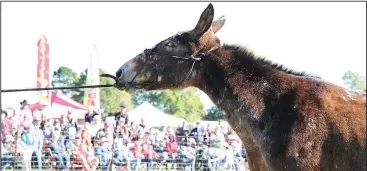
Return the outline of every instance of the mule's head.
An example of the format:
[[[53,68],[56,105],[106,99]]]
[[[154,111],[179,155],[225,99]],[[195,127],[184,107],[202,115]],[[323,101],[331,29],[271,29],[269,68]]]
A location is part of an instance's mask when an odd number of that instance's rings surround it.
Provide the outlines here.
[[[207,53],[220,45],[219,39],[215,38],[215,33],[224,25],[225,21],[224,16],[213,22],[214,9],[211,3],[203,12],[195,28],[189,31],[179,33],[170,37],[167,39],[160,42],[151,49],[147,49],[121,66],[116,72],[116,76],[118,80],[117,86],[123,88],[129,88],[131,87],[149,90],[173,88],[182,88],[195,85],[194,84],[198,81],[200,68],[198,64],[200,54]]]

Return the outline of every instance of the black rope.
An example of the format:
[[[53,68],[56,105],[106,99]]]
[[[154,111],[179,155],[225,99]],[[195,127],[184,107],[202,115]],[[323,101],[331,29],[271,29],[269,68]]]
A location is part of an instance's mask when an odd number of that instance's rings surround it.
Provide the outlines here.
[[[116,83],[115,82],[115,84],[97,85],[80,86],[68,87],[58,87],[40,88],[35,88],[17,89],[13,89],[1,90],[1,93],[12,92],[30,91],[36,91],[49,90],[66,89],[71,89],[88,88],[94,88],[111,87],[115,87]],[[113,79],[117,82],[116,76],[115,78],[114,76],[107,74],[102,74],[101,77],[108,77]]]
[[[67,87],[58,87],[42,88],[35,88],[19,89],[13,89],[1,90],[1,93],[12,92],[30,91],[36,91],[49,90],[66,89],[70,89],[87,88],[96,88],[109,87],[113,87],[116,85],[112,84],[108,84],[106,85],[95,85],[83,86]]]

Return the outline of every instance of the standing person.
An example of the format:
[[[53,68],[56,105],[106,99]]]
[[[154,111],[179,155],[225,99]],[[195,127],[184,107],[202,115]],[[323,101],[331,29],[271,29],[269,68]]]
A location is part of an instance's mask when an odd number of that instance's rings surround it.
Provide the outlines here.
[[[127,115],[127,110],[126,106],[122,105],[120,107],[120,112],[116,114],[115,119],[117,121],[121,118],[121,117],[125,119],[125,125],[128,124],[129,120],[128,113]],[[116,124],[117,125],[119,123],[116,123]]]
[[[90,124],[92,122],[95,115],[98,115],[98,113],[94,112],[94,110],[90,108],[86,114],[85,115],[85,122],[89,123]]]
[[[27,101],[28,100],[22,100],[24,101],[20,102],[21,106],[20,111],[21,109],[21,112],[24,117],[24,119],[23,124],[27,126],[30,126],[28,125],[32,124],[33,120],[33,116],[31,110],[29,109],[29,105]]]

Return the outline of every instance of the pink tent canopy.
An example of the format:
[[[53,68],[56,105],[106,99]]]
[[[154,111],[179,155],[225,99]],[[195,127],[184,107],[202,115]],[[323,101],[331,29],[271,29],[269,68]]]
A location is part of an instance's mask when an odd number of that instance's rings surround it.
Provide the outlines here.
[[[29,105],[29,109],[33,112],[38,109],[44,106],[45,105],[42,105],[39,101],[38,103],[32,104]]]
[[[72,99],[68,97],[59,90],[58,91],[51,95],[51,105],[54,106],[58,106],[60,109],[60,105],[63,109],[70,108],[76,110],[80,112],[88,112],[88,107],[87,107]],[[44,105],[38,102],[38,103],[33,104],[29,105],[30,110],[33,112],[37,109],[38,109],[44,106]],[[56,118],[60,117],[61,114],[57,114],[55,113],[54,112],[53,117]],[[79,118],[81,117],[76,117]]]
[[[67,97],[67,96],[63,94],[61,90],[59,90],[51,96],[51,106],[53,103],[57,103],[57,104],[73,108],[74,109],[78,109],[88,111],[88,107],[87,107],[72,99]]]

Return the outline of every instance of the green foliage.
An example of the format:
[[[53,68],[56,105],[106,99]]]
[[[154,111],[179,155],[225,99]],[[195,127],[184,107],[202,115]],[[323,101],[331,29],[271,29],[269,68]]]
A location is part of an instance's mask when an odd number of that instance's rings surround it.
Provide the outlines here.
[[[134,108],[131,95],[127,92],[123,91],[113,88],[100,88],[101,107],[105,112],[110,113],[118,112],[121,104],[124,104],[127,108],[128,111]],[[58,70],[54,72],[54,76],[52,82],[52,86],[81,86],[86,85],[87,75],[87,69],[82,72],[79,76],[69,68],[61,66]],[[84,93],[84,89],[68,89],[62,91],[73,99],[83,104]],[[113,84],[115,81],[109,78],[100,77],[100,84]],[[100,69],[100,74],[106,73]]]
[[[56,71],[54,71],[51,84],[54,87],[64,87],[73,86],[77,86],[75,83],[79,81],[79,77],[78,74],[73,71],[69,68],[64,66],[60,66]],[[65,90],[67,89],[61,91],[69,97],[71,97],[79,93],[79,91],[77,90]]]
[[[86,85],[87,75],[87,69],[85,70],[80,74],[78,82],[75,83],[76,86],[84,86]],[[78,89],[78,94],[73,95],[72,98],[80,103],[83,103],[84,93],[85,90],[83,89]]]
[[[196,94],[198,89],[194,88],[188,88],[183,90],[174,90],[152,91],[147,92],[141,91],[135,91],[133,95],[133,101],[135,105],[139,105],[145,101],[147,101],[156,107],[168,114],[174,115],[174,116],[182,118],[192,122],[202,119],[204,114],[203,105],[200,99]]]
[[[115,88],[109,88],[105,87],[100,89],[101,106],[104,110],[104,111],[108,113],[112,113],[119,112],[120,108],[120,105],[123,104],[127,107],[127,111],[128,111],[134,108],[134,106],[132,102],[132,98],[130,94],[124,91],[121,91]],[[110,78],[100,77],[100,84],[114,84],[114,80]],[[105,72],[101,70],[100,69],[100,74],[104,74]]]
[[[222,113],[219,109],[214,106],[212,107],[207,110],[207,115],[203,118],[204,120],[213,121],[218,121],[224,119]]]
[[[348,88],[356,90],[366,90],[366,77],[364,76],[360,76],[357,72],[347,71],[349,72],[345,72],[342,78],[344,81],[344,83]]]

